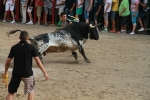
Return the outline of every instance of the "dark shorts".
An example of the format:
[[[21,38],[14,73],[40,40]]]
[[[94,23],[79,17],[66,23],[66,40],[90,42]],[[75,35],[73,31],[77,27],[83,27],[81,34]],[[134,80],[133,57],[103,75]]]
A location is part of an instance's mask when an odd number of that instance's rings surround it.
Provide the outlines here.
[[[139,14],[139,18],[145,20],[146,20],[146,16],[147,12],[143,11],[140,11]]]
[[[129,19],[129,16],[120,16],[120,25],[123,26],[127,24]]]
[[[15,94],[13,93],[17,92],[17,90],[20,84],[21,80],[24,82],[24,94],[34,93],[34,89],[35,81],[33,76],[32,76],[25,78],[12,75],[8,88],[8,92],[11,94]]]
[[[13,93],[17,92],[17,90],[19,86],[21,81],[21,77],[17,77],[13,75],[12,76],[10,82],[8,86],[8,92],[12,94],[15,94]]]

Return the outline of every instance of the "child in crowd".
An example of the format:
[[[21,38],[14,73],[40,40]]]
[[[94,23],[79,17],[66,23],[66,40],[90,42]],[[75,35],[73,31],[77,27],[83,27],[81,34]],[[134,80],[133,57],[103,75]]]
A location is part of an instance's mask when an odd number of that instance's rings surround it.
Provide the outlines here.
[[[14,9],[15,0],[4,0],[3,4],[5,4],[5,9],[4,18],[3,22],[6,22],[6,19],[7,13],[9,10],[10,9],[13,21],[9,22],[11,23],[15,23],[14,12],[13,13]]]
[[[33,0],[29,0],[27,6],[28,4],[28,9],[27,10],[29,17],[30,21],[27,23],[25,24],[31,24],[32,25],[33,24],[33,20],[31,12],[32,12],[34,5],[34,4]]]
[[[134,33],[136,26],[138,13],[139,0],[131,0],[131,8],[130,6],[131,12],[132,22],[133,26],[132,31],[130,34],[135,34],[135,31]]]

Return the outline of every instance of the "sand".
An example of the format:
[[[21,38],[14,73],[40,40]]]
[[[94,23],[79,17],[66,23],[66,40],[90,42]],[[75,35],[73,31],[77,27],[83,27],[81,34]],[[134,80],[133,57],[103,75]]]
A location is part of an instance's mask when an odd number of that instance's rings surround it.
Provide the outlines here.
[[[99,32],[101,38],[97,41],[89,40],[83,45],[86,55],[92,63],[86,63],[77,50],[79,62],[77,64],[72,56],[70,51],[63,52],[57,53],[49,53],[44,57],[44,66],[46,70],[50,77],[51,80],[45,81],[42,73],[35,63],[33,63],[33,69],[36,83],[35,88],[35,100],[150,100],[150,35],[138,35],[140,34],[132,35],[127,34],[107,33],[103,33]],[[55,30],[56,26],[51,26],[45,27],[47,26],[28,25],[17,23],[13,24],[0,22],[0,74],[4,73],[4,65],[10,49],[14,44],[18,43],[19,32],[15,34],[8,37],[5,34],[11,30],[16,29],[27,30],[31,37],[43,33],[51,32]],[[17,93],[14,96],[14,100],[26,100],[27,96],[28,95],[24,95],[24,90],[23,92],[24,87],[22,81]],[[7,94],[7,90],[4,86],[4,84],[0,82],[0,100],[4,100]],[[9,71],[9,78],[10,80],[12,68],[10,66]]]

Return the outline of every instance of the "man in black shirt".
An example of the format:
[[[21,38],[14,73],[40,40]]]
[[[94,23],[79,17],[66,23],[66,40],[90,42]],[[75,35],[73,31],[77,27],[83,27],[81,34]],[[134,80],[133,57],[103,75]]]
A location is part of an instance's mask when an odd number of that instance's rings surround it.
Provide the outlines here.
[[[14,57],[14,66],[11,79],[8,88],[8,94],[6,98],[6,100],[12,100],[13,96],[14,93],[18,91],[17,90],[20,84],[21,80],[23,81],[25,86],[24,91],[25,94],[28,94],[28,99],[26,100],[33,100],[34,96],[34,86],[35,81],[33,76],[32,65],[32,58],[33,56],[38,66],[44,74],[44,75],[47,81],[49,79],[48,75],[45,71],[43,66],[38,56],[37,49],[36,51],[35,47],[28,43],[27,40],[29,40],[29,36],[27,32],[25,31],[17,30],[13,30],[15,31],[12,31],[8,34],[12,34],[18,31],[21,31],[20,36],[21,37],[19,37],[21,41],[12,47],[8,56],[7,61],[6,59],[5,70],[4,75],[7,75],[7,72],[11,61]]]

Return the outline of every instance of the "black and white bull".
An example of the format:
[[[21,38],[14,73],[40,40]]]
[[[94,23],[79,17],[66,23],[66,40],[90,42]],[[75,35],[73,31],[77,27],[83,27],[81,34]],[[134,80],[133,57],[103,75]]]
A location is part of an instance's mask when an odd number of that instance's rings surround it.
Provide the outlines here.
[[[74,51],[78,49],[78,50],[83,57],[85,61],[85,62],[90,63],[89,59],[86,56],[82,45],[85,43],[88,38],[92,39],[97,40],[99,39],[99,35],[97,30],[96,28],[97,26],[92,23],[88,24],[83,22],[77,22],[79,23],[74,23],[67,25],[67,26],[56,31],[55,32],[42,34],[35,37],[30,38],[31,44],[33,44],[36,48],[38,51],[40,59],[42,60],[42,56],[40,55],[44,54],[44,55],[48,52],[59,52],[67,50],[71,50],[73,56],[77,61],[77,53]]]

